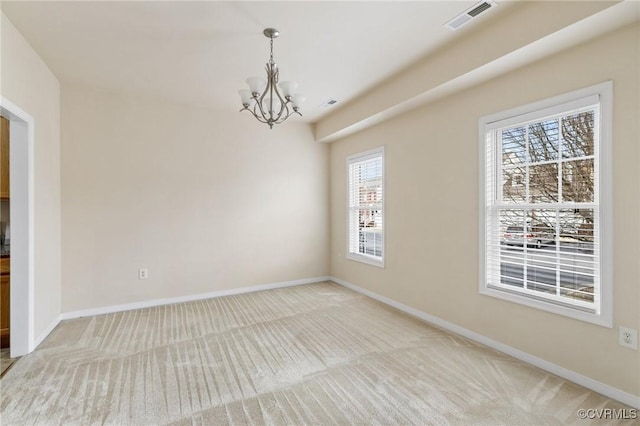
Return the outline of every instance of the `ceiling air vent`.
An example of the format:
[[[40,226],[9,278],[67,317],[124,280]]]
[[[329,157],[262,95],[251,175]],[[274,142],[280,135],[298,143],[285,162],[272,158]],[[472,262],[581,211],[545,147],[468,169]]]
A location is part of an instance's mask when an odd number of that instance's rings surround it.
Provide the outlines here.
[[[446,27],[452,30],[456,30],[462,26],[466,24],[484,12],[496,6],[498,4],[494,1],[484,1],[475,5],[471,8],[457,16],[452,19],[445,24],[445,28]]]
[[[332,106],[339,102],[335,99],[329,99],[321,104],[319,107],[321,109],[327,108]]]

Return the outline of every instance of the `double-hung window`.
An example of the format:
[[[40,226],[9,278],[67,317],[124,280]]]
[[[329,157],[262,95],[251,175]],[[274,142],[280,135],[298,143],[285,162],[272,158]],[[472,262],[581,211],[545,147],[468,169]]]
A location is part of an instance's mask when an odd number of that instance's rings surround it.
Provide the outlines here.
[[[377,266],[384,266],[384,151],[382,147],[369,151],[347,157],[347,222],[348,230],[347,234],[348,258]]]
[[[480,119],[481,155],[480,292],[489,295],[606,326],[611,326],[611,233],[610,140],[612,84],[608,82],[547,100]]]

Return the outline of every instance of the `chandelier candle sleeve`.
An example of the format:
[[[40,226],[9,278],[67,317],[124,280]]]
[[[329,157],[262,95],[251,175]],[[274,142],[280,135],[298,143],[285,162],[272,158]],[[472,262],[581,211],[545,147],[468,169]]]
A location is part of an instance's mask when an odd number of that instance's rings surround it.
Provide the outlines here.
[[[291,115],[296,114],[301,116],[300,107],[306,98],[296,93],[298,84],[290,81],[279,83],[279,69],[273,58],[273,40],[279,36],[279,32],[273,28],[266,28],[263,33],[270,41],[270,58],[266,65],[267,79],[252,77],[246,79],[249,89],[244,89],[239,91],[243,108],[239,111],[249,111],[256,119],[262,123],[268,124],[270,128],[287,120]]]

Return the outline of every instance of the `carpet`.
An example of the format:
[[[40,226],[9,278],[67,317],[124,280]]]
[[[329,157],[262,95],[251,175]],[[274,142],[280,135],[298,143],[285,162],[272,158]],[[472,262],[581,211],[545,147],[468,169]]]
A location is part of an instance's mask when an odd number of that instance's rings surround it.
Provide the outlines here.
[[[429,325],[374,300],[337,285],[326,282],[63,321],[34,352],[21,358],[0,381],[0,422],[3,426],[28,424],[191,425],[229,424],[234,425],[372,424],[461,425],[535,425],[580,423],[576,413],[579,408],[625,408],[629,407],[498,352]]]

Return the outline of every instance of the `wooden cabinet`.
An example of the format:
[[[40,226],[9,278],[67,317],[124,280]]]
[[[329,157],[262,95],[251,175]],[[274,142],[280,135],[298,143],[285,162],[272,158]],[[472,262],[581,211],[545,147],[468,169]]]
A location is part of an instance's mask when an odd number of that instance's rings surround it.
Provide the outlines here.
[[[9,129],[10,125],[9,120],[3,117],[0,117],[1,124],[0,129],[0,199],[7,199],[10,197],[9,172]]]
[[[0,348],[9,347],[10,343],[9,341],[10,333],[10,311],[9,307],[10,299],[10,275],[2,275],[0,278]]]
[[[0,348],[9,347],[10,327],[10,258],[0,258]]]

